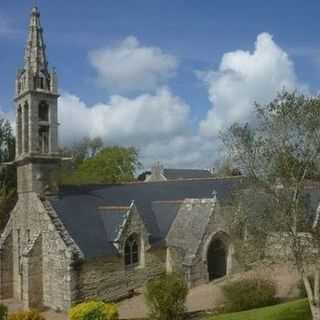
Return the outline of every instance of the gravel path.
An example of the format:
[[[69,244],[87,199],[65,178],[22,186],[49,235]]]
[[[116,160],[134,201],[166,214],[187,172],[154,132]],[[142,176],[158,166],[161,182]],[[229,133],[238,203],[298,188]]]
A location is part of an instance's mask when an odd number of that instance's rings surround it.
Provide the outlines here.
[[[199,286],[189,291],[186,304],[188,311],[193,311],[213,309],[223,303],[223,297],[221,287],[225,282],[220,280],[220,281]],[[297,273],[289,269],[285,266],[271,268],[266,268],[262,269],[258,272],[250,272],[245,274],[235,275],[232,279],[239,279],[237,278],[252,276],[252,274],[257,274],[265,277],[269,275],[277,284],[277,294],[281,297],[286,297],[298,294],[293,289],[297,281],[298,277]],[[120,319],[139,318],[146,317],[147,313],[142,290],[138,290],[138,294],[132,298],[124,300],[118,304],[120,316]],[[43,312],[43,314],[47,320],[67,320],[67,315],[64,313],[58,313],[51,311]],[[9,312],[12,312],[21,309],[22,305],[12,300],[1,301],[9,306]]]

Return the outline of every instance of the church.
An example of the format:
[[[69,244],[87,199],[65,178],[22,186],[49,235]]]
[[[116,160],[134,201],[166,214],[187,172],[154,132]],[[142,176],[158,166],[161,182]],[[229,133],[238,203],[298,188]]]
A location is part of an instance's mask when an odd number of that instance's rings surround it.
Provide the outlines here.
[[[66,310],[76,303],[95,298],[112,301],[126,297],[145,284],[147,280],[166,272],[182,272],[190,288],[238,271],[239,267],[234,257],[234,249],[228,233],[228,223],[224,217],[222,208],[230,207],[232,191],[242,183],[242,176],[222,179],[215,178],[209,173],[202,172],[199,177],[195,171],[184,177],[185,172],[166,172],[166,178],[134,183],[106,185],[58,186],[55,176],[61,162],[58,143],[58,91],[56,70],[49,70],[39,10],[34,6],[31,15],[23,66],[17,73],[15,98],[16,124],[16,160],[18,187],[18,200],[0,240],[0,299],[13,298],[23,302],[25,308],[46,307],[56,310]]]

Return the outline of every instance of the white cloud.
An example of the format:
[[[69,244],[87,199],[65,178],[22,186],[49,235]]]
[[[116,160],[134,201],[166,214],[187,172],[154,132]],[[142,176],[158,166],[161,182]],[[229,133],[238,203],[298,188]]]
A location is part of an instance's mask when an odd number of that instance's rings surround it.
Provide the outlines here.
[[[140,158],[145,168],[149,168],[158,159],[167,167],[204,167],[209,168],[213,165],[217,151],[217,145],[210,140],[193,134],[189,128],[190,117],[189,112],[189,106],[179,98],[175,96],[165,87],[157,91],[155,95],[145,94],[133,99],[129,99],[121,96],[112,96],[108,104],[97,104],[91,107],[88,106],[76,96],[68,93],[62,95],[59,102],[59,114],[61,145],[68,145],[86,136],[94,137],[98,136],[102,137],[106,145],[110,145],[135,146],[139,151]]]
[[[219,143],[214,143],[211,139],[207,139],[203,137],[186,133],[187,134],[174,136],[168,140],[160,141],[155,140],[146,145],[141,151],[142,160],[146,167],[150,167],[156,160],[160,160],[163,165],[168,168],[212,168],[215,161],[219,156]]]
[[[60,130],[61,134],[62,142],[66,144],[77,140],[84,136],[91,136],[89,137],[101,136],[109,145],[113,143],[143,145],[149,141],[160,140],[183,132],[188,125],[189,117],[189,106],[179,98],[175,96],[166,88],[160,88],[154,95],[148,94],[144,94],[132,99],[117,95],[112,96],[107,104],[100,103],[93,106],[89,107],[76,96],[66,93],[60,98],[59,111],[59,116],[61,124]]]
[[[154,95],[144,94],[132,99],[120,96],[112,96],[107,104],[100,103],[89,107],[78,97],[69,93],[63,93],[59,101],[60,143],[65,146],[80,140],[84,136],[94,137],[98,136],[102,137],[106,145],[111,145],[115,144],[125,146],[132,145],[139,149],[140,159],[147,169],[158,159],[165,165],[171,167],[211,167],[214,161],[216,145],[211,141],[199,136],[194,136],[190,129],[190,107],[179,98],[175,96],[166,88],[160,88]]]
[[[198,75],[204,80],[208,87],[209,99],[212,104],[212,109],[209,110],[206,119],[200,122],[200,131],[203,136],[216,136],[220,130],[229,126],[236,121],[248,121],[252,118],[253,102],[266,103],[275,97],[276,93],[284,89],[292,90],[299,87],[293,64],[286,52],[277,45],[269,33],[263,33],[258,35],[253,52],[239,50],[227,53],[223,55],[218,71],[198,72]]]
[[[99,81],[103,86],[115,92],[147,91],[156,89],[160,85],[164,83],[167,79],[174,75],[177,67],[177,60],[174,56],[164,53],[160,48],[141,46],[138,40],[131,35],[113,47],[108,47],[90,52],[89,57],[92,64],[98,73]]]

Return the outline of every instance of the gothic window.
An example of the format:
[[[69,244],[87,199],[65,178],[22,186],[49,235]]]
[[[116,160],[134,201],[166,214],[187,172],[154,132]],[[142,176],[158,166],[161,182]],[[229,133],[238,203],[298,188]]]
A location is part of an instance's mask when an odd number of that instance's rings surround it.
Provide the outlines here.
[[[31,239],[30,233],[30,229],[27,229],[26,234],[26,239],[27,243],[30,243]]]
[[[25,102],[23,112],[23,126],[24,144],[24,152],[29,152],[29,106],[27,102]]]
[[[43,77],[40,77],[40,88],[43,89],[44,89],[44,81]]]
[[[130,266],[135,265],[139,263],[139,252],[138,237],[136,234],[132,234],[132,235],[128,237],[125,243],[125,264],[126,266]]]
[[[39,148],[41,153],[48,153],[49,151],[49,127],[47,126],[40,126],[39,129]]]
[[[39,105],[39,120],[42,121],[48,121],[49,119],[49,107],[47,103],[43,101]]]
[[[17,126],[16,124],[17,132],[17,139],[16,144],[17,142],[17,148],[18,154],[19,156],[22,152],[22,112],[21,105],[18,106],[17,115]]]

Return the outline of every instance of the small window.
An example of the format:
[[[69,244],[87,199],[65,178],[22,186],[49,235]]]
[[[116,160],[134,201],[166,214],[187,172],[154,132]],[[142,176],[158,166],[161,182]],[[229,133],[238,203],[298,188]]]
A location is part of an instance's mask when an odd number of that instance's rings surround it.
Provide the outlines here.
[[[27,229],[26,237],[27,243],[30,243],[31,239],[30,233],[30,229]]]
[[[40,77],[40,88],[43,89],[44,89],[44,81],[43,77]]]
[[[49,119],[49,107],[47,103],[43,101],[39,105],[39,120],[42,121],[48,121]]]
[[[47,126],[40,126],[39,129],[39,149],[41,153],[48,153],[49,151],[49,127]]]
[[[126,240],[125,247],[125,265],[128,266],[135,265],[139,263],[139,251],[138,238],[136,234],[132,235]]]

